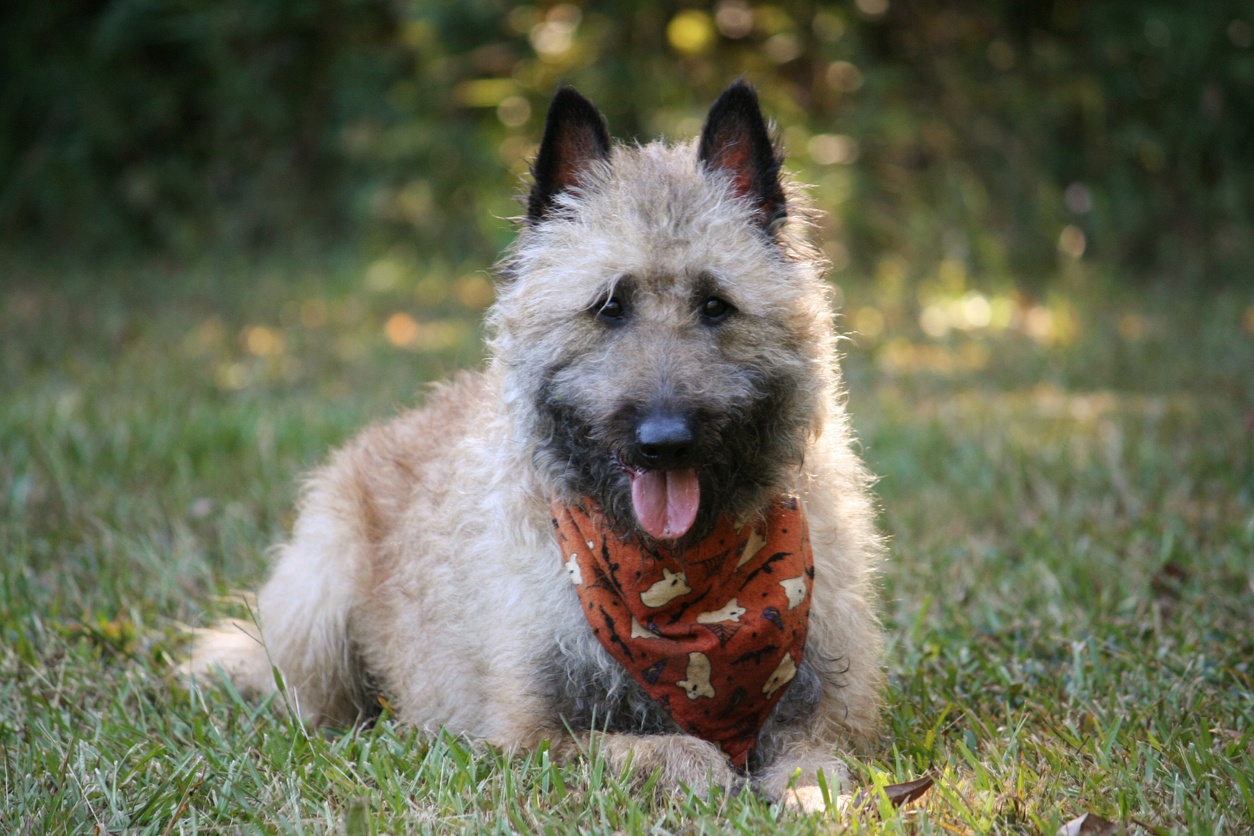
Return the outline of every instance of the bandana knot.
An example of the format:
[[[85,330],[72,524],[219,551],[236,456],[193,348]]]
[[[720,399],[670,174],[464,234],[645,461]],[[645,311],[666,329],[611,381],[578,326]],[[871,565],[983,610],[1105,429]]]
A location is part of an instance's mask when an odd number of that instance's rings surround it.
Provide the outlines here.
[[[718,744],[734,766],[744,768],[768,715],[795,676],[804,650],[814,569],[805,514],[797,498],[784,498],[745,523],[723,518],[704,541],[678,548],[661,541],[625,542],[613,534],[600,509],[588,499],[578,506],[552,505],[552,520],[568,576],[576,588],[586,618],[597,639],[684,731]]]

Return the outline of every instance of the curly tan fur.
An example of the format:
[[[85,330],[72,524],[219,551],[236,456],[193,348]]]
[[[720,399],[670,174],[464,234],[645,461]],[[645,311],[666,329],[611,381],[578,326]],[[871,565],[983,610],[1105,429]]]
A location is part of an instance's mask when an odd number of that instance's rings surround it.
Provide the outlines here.
[[[185,668],[197,678],[226,673],[247,695],[272,693],[277,668],[300,715],[312,724],[352,723],[369,710],[380,689],[400,719],[420,727],[446,729],[514,751],[550,741],[554,752],[572,756],[597,746],[613,764],[660,770],[671,785],[736,787],[747,779],[769,797],[814,802],[818,771],[835,787],[848,781],[842,757],[874,739],[880,710],[882,637],[872,607],[874,571],[883,549],[874,527],[868,474],[854,453],[835,356],[834,316],[821,260],[808,241],[808,212],[797,189],[787,185],[787,219],[765,228],[723,172],[699,164],[695,144],[655,145],[618,147],[580,169],[578,183],[552,196],[550,213],[525,225],[502,263],[498,300],[489,315],[491,359],[486,368],[433,389],[424,406],[363,432],[308,478],[291,540],[276,549],[273,573],[256,598],[259,626],[232,622],[201,632]],[[809,519],[816,572],[803,669],[762,733],[749,776],[735,772],[713,744],[677,732],[593,638],[559,556],[549,518],[549,499],[572,500],[591,490],[630,527],[621,475],[614,467],[624,414],[664,392],[709,419],[711,472],[732,474],[731,483],[710,486],[714,513],[750,513],[783,490],[801,496]],[[715,330],[695,320],[691,299],[712,289],[732,303],[737,314]],[[594,315],[599,299],[630,292],[632,327],[608,330]],[[716,470],[727,449],[747,461]]]

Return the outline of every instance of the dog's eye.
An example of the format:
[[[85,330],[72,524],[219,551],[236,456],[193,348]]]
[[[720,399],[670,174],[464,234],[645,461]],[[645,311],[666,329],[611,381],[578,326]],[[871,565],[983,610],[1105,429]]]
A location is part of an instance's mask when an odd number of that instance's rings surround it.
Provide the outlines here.
[[[610,297],[595,308],[599,318],[603,320],[616,323],[620,322],[624,319],[626,312],[625,305],[616,297]]]
[[[701,316],[706,322],[715,323],[720,322],[727,318],[733,311],[731,304],[720,298],[711,296],[701,305]]]

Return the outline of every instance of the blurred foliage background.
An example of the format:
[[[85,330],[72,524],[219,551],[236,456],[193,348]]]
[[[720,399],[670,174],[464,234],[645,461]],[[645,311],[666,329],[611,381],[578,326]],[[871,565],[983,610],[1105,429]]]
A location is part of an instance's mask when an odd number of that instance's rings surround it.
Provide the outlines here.
[[[970,0],[940,4],[909,0],[695,4],[654,0],[520,4],[489,0],[60,0],[0,6],[0,235],[55,252],[156,251],[189,254],[205,247],[282,248],[299,239],[338,242],[448,274],[488,264],[510,237],[513,196],[540,134],[547,100],[558,82],[573,83],[601,106],[616,137],[692,136],[709,104],[728,81],[743,74],[758,85],[796,170],[829,216],[821,235],[836,275],[893,285],[1034,290],[1079,264],[1108,265],[1121,282],[1232,283],[1249,279],[1254,243],[1254,6],[1244,0],[1184,3],[1155,0]]]

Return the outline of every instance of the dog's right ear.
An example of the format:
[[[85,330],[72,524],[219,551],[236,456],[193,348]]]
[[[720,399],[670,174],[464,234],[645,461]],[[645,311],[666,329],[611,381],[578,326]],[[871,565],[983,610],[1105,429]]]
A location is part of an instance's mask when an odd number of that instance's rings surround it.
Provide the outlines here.
[[[590,165],[608,159],[610,151],[610,138],[603,118],[594,105],[570,86],[562,86],[554,95],[548,111],[543,138],[532,171],[534,182],[528,200],[527,222],[534,223],[544,218],[552,208],[556,195],[579,184],[581,176]]]
[[[786,216],[785,195],[780,183],[781,153],[761,112],[757,95],[753,87],[742,79],[732,83],[711,107],[699,141],[698,158],[707,169],[726,173],[736,194],[748,200],[757,212],[759,223],[768,231]]]

